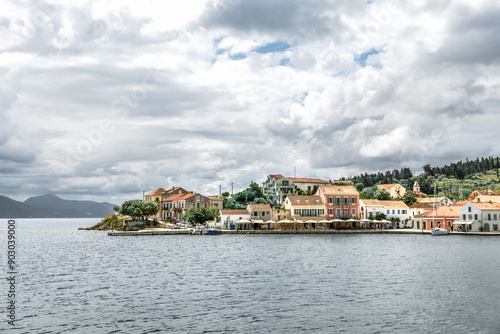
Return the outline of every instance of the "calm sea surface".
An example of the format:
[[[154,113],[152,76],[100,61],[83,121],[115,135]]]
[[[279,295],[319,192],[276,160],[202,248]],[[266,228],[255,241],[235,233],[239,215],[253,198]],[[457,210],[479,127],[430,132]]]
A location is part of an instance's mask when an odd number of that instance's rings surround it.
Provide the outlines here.
[[[500,237],[405,235],[252,235],[108,237],[106,232],[76,230],[95,224],[99,219],[22,219],[16,220],[18,274],[17,281],[17,331],[7,326],[6,311],[1,312],[0,331],[22,333],[353,333],[500,333]],[[2,277],[7,276],[6,258],[7,220],[1,220],[0,239]],[[6,310],[7,283],[0,282],[1,309]]]

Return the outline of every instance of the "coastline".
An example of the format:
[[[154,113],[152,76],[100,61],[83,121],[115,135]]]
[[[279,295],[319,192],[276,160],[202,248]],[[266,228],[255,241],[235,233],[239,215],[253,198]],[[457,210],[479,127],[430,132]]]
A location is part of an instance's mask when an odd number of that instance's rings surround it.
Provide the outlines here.
[[[411,234],[430,235],[432,234],[430,230],[397,229],[379,230],[335,230],[330,230],[221,230],[221,234],[233,235],[246,234]],[[136,231],[108,231],[107,236],[130,236],[153,235],[191,235],[194,229],[176,229],[148,228],[148,229]],[[500,233],[484,232],[450,232],[449,235],[463,235],[486,236],[500,236]]]

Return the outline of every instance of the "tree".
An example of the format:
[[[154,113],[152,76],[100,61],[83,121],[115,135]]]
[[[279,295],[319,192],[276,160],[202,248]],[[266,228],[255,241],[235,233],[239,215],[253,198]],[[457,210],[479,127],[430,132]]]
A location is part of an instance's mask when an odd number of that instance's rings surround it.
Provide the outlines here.
[[[152,216],[157,214],[159,210],[159,206],[157,203],[153,202],[143,202],[142,210],[144,215],[147,216]]]
[[[114,211],[119,212],[120,211],[120,207],[118,206],[114,206],[113,209]]]
[[[410,206],[417,202],[416,196],[414,192],[410,190],[405,193],[405,194],[402,198],[403,201],[406,205]]]
[[[355,187],[358,192],[361,192],[364,188],[364,184],[362,183],[357,183],[356,182]]]
[[[130,200],[123,203],[119,212],[120,214],[124,215],[128,215],[135,219],[138,218],[143,218],[144,216],[148,216],[155,215],[159,211],[159,207],[157,203],[153,202],[144,202],[141,200]]]
[[[385,189],[377,189],[374,194],[375,199],[382,200],[390,200],[391,197],[389,192]]]
[[[183,219],[192,223],[197,224],[203,224],[207,221],[213,220],[219,216],[220,214],[219,210],[216,207],[198,209],[194,207],[192,207],[184,214]]]

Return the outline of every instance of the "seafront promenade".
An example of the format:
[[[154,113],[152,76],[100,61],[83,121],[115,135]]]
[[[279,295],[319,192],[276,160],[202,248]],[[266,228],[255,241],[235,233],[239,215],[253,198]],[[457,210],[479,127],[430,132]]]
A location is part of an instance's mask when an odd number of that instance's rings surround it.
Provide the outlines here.
[[[402,229],[388,229],[378,230],[374,229],[342,230],[329,229],[323,230],[300,230],[221,230],[221,234],[235,235],[240,234],[426,234],[430,235],[432,231],[426,230]],[[153,235],[193,235],[196,230],[191,228],[185,229],[148,228],[144,230],[134,231],[108,231],[108,236],[130,236]],[[500,236],[500,233],[482,232],[450,232],[450,235]]]

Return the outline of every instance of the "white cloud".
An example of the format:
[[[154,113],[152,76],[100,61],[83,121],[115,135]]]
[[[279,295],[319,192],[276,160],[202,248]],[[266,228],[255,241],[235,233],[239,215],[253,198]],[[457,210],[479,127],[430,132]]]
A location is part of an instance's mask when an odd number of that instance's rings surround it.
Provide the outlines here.
[[[425,163],[438,164],[479,155],[498,155],[498,112],[500,63],[498,46],[500,5],[487,1],[423,1],[394,5],[394,1],[340,1],[335,3],[311,1],[194,1],[174,3],[161,1],[137,2],[91,1],[76,5],[71,1],[31,2],[27,6],[7,1],[0,16],[0,32],[5,38],[0,48],[0,153],[3,175],[0,185],[7,195],[19,198],[48,192],[107,200],[113,198],[117,202],[157,188],[174,185],[215,194],[220,183],[226,191],[232,182],[237,192],[252,180],[261,182],[268,173],[292,174],[295,165],[300,175],[327,179],[408,165],[416,170]],[[256,51],[259,47],[280,41],[290,47],[265,53]],[[112,130],[104,133],[99,124],[104,120],[112,121]]]

